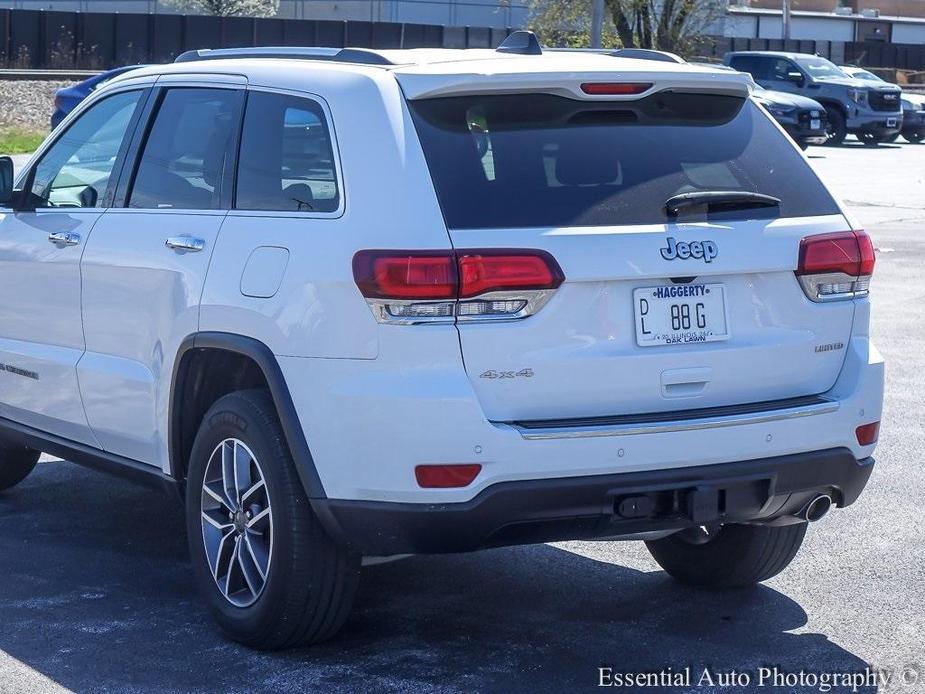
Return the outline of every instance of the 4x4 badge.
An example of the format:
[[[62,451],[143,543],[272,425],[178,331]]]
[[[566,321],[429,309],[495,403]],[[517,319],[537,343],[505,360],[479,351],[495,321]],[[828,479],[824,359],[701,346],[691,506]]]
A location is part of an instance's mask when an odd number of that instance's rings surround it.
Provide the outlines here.
[[[714,241],[709,240],[688,242],[680,242],[672,237],[667,237],[667,248],[659,249],[664,260],[686,259],[690,258],[701,259],[708,263],[718,256],[718,248]]]

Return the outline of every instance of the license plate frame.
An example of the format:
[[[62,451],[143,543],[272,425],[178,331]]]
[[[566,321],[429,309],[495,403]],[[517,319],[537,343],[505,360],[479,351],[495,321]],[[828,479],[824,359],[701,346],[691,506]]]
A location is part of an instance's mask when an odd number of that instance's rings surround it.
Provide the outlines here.
[[[701,344],[729,340],[731,336],[726,285],[721,283],[684,284],[640,287],[633,289],[633,307],[636,342],[639,347]],[[682,315],[683,309],[678,309],[678,319],[682,329],[674,330],[671,325],[671,304],[688,305],[687,314],[690,328],[685,328]],[[698,327],[701,321],[704,327]]]
[[[810,120],[810,128],[813,130],[820,130],[822,126],[820,118],[815,118]]]
[[[886,121],[886,127],[892,128],[896,127],[897,123],[897,118],[888,118]]]

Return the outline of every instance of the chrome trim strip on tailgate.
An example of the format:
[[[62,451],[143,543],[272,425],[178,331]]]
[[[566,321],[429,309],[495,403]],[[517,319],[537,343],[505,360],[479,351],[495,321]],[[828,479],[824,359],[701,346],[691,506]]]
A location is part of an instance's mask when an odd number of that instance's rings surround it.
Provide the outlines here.
[[[589,438],[594,437],[622,436],[700,430],[765,423],[835,413],[841,405],[836,401],[817,398],[809,404],[784,405],[787,401],[768,403],[769,406],[780,405],[772,409],[726,414],[715,416],[684,417],[684,413],[678,412],[678,419],[668,421],[613,423],[603,423],[595,425],[550,426],[546,427],[539,426],[542,422],[520,423],[496,423],[512,427],[525,439]],[[614,418],[615,422],[621,418]]]

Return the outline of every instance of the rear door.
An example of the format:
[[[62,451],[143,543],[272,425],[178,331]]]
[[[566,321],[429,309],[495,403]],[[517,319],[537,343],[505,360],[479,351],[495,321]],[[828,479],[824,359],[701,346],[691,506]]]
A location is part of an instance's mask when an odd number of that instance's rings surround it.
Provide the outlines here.
[[[738,97],[663,92],[635,102],[584,101],[551,94],[469,95],[410,101],[410,105],[456,253],[468,249],[539,249],[554,256],[566,279],[545,306],[531,316],[512,320],[457,320],[467,372],[489,419],[496,421],[533,420],[634,414],[762,402],[822,393],[832,386],[842,366],[854,315],[854,301],[810,302],[795,275],[801,239],[808,235],[850,229],[839,208],[800,155],[756,104]],[[669,216],[665,203],[674,196],[702,190],[766,194],[780,199],[779,207],[690,207]]]
[[[767,68],[764,78],[759,84],[769,89],[783,92],[794,93],[799,93],[803,90],[801,85],[788,77],[791,73],[802,73],[802,70],[793,62],[786,58],[774,57],[762,58]]]
[[[244,81],[215,76],[208,82],[159,82],[153,114],[132,145],[133,166],[127,166],[117,191],[115,206],[100,219],[82,257],[82,305],[86,350],[77,370],[89,425],[106,451],[154,465],[166,461],[164,422],[174,358],[183,339],[198,329],[200,299],[209,262],[221,224],[230,206],[234,157],[244,95]]]

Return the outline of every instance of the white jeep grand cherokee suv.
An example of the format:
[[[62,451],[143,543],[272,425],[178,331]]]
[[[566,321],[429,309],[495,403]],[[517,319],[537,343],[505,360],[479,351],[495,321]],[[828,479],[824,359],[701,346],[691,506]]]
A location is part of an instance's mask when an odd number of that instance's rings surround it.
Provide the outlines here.
[[[870,476],[882,401],[883,363],[868,335],[873,248],[777,124],[749,96],[745,77],[730,71],[587,54],[541,52],[531,35],[517,34],[498,50],[239,49],[195,52],[170,65],[132,71],[98,91],[53,132],[13,184],[9,158],[0,168],[0,488],[12,487],[34,467],[40,452],[175,487],[185,496],[191,558],[200,586],[219,623],[234,640],[274,649],[331,637],[347,618],[363,559],[571,539],[642,539],[667,572],[687,583],[727,586],[762,582],[792,561],[810,521],[855,501]]]

